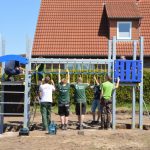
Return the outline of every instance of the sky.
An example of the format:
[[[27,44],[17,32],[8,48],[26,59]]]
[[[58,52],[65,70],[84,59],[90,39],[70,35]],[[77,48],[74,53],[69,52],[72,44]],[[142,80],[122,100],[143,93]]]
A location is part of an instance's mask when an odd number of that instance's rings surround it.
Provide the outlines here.
[[[41,0],[0,0],[0,34],[3,38],[5,41],[5,50],[6,54],[22,54],[26,53],[26,38],[28,37],[32,40],[33,40],[35,32],[38,15],[40,7],[40,4]]]

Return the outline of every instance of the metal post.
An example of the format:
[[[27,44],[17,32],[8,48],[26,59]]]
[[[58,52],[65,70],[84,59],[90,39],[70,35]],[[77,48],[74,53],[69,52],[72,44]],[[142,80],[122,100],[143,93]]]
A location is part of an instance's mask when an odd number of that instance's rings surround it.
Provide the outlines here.
[[[4,114],[4,105],[5,104],[0,104],[0,113],[2,113],[0,116],[0,134],[4,133],[3,132],[4,117],[3,112]],[[1,35],[0,36],[0,51],[2,56],[5,55],[5,46],[4,41]],[[2,76],[4,73],[4,65],[6,64],[2,63],[1,74]],[[4,101],[4,94],[2,92],[1,96],[0,101],[1,102],[3,103]],[[2,85],[1,89],[2,88],[1,90],[4,91],[4,86]]]
[[[29,62],[28,63],[26,66],[25,73],[25,87],[24,102],[24,126],[22,126],[26,129],[28,129],[29,125],[29,121],[30,111],[29,112],[30,106],[30,92],[29,94],[30,90],[31,76],[28,75],[30,69],[31,71],[31,65],[30,61],[31,57],[31,43],[29,39],[27,37],[26,50],[27,50],[26,57],[27,57]]]
[[[136,93],[135,86],[133,86],[132,89],[132,129],[135,129],[135,115],[136,101]],[[133,43],[133,60],[136,60],[136,53],[137,47],[137,43],[135,40]]]
[[[140,91],[140,103],[139,101],[140,105],[139,108],[140,106],[139,119],[139,128],[142,129],[143,129],[143,65],[144,61],[143,57],[144,51],[144,38],[142,37],[140,37],[140,58],[142,65],[141,76]]]
[[[108,49],[109,47],[108,52],[108,60],[111,60],[112,50],[112,40],[109,40],[108,43]],[[110,63],[112,62],[108,63],[108,75],[111,76],[111,69],[112,65],[111,67],[112,63]]]
[[[114,90],[113,95],[113,101],[112,105],[113,103],[112,108],[113,106],[112,115],[112,128],[115,129],[116,129],[116,90]],[[112,45],[113,51],[113,84],[114,82],[114,62],[116,59],[116,37],[113,37],[113,47]]]
[[[132,129],[135,129],[135,110],[136,104],[135,106],[136,103],[136,99],[135,101],[136,95],[135,90],[135,86],[133,86],[132,89]]]

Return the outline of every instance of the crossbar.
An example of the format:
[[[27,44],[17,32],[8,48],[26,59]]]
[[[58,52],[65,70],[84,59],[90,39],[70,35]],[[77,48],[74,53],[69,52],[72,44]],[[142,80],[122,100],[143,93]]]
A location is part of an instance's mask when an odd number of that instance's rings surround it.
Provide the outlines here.
[[[108,64],[113,62],[113,61],[112,59],[108,60],[110,59],[72,59],[68,58],[70,59],[60,58],[61,59],[55,58],[31,58],[30,62],[32,63],[41,64],[39,63],[50,64]]]

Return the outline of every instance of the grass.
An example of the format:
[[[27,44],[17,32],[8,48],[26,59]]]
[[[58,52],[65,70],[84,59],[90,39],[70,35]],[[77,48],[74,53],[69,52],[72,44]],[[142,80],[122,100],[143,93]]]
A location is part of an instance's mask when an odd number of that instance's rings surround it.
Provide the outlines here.
[[[121,104],[117,104],[117,110],[132,111],[132,103],[123,103]],[[146,104],[146,107],[145,106],[143,103],[143,111],[147,111],[146,108],[147,106],[147,108],[150,113],[150,104]],[[70,108],[70,112],[75,113],[75,106],[73,103]],[[53,108],[52,106],[52,110],[54,113],[58,113],[58,106],[54,106]],[[91,112],[91,105],[87,105],[87,112]],[[139,111],[139,105],[140,104],[136,103],[136,111]],[[40,112],[40,107],[38,104],[37,111]]]
[[[121,104],[117,104],[117,110],[126,110],[131,111],[132,109],[132,103],[123,103]],[[150,104],[146,104],[146,106],[145,108],[145,106],[143,103],[143,111],[147,111],[146,108],[147,106],[147,108],[150,113]],[[139,105],[140,104],[136,103],[136,109],[134,110],[139,111]]]

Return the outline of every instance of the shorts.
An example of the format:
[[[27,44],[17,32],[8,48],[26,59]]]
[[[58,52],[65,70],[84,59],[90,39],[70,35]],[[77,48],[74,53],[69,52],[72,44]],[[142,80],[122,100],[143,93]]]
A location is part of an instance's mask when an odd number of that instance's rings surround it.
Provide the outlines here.
[[[81,108],[80,107],[80,103],[76,103],[76,109],[75,107],[76,113],[76,115],[85,115],[86,111],[86,103],[81,103]],[[81,109],[81,113],[80,114],[80,109]]]
[[[96,110],[96,107],[100,113],[101,111],[100,100],[98,100],[94,99],[92,103],[92,104],[91,110],[94,114]]]
[[[69,115],[69,110],[70,108],[69,104],[58,104],[58,113],[60,116],[64,116],[68,117]]]

